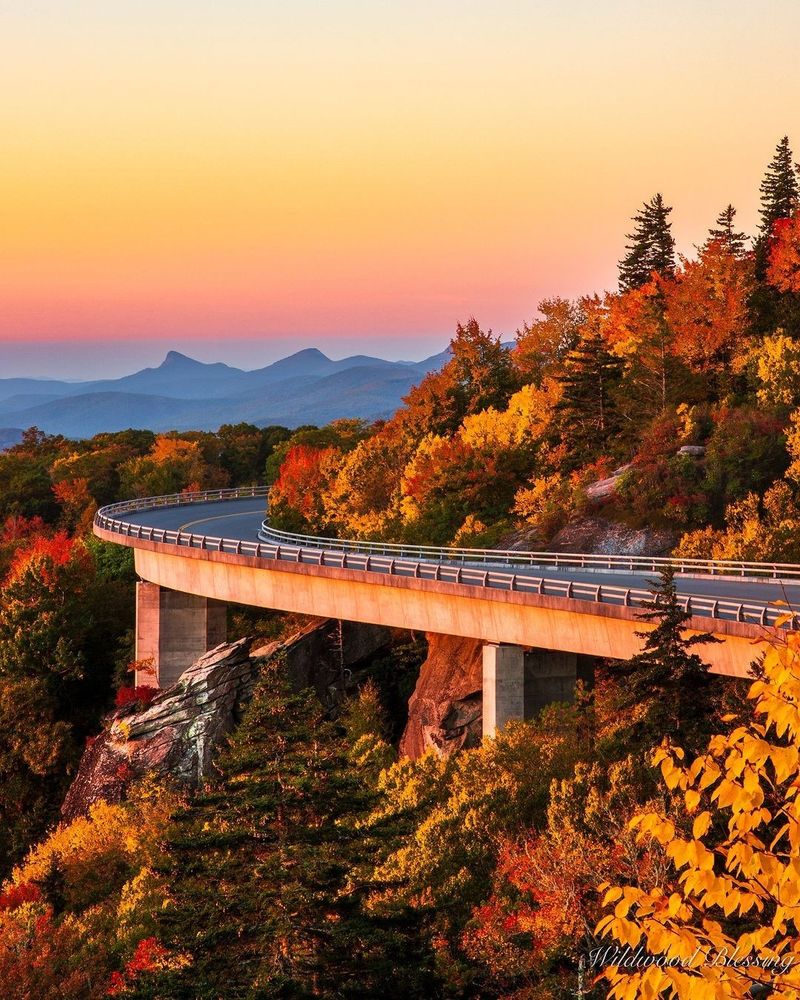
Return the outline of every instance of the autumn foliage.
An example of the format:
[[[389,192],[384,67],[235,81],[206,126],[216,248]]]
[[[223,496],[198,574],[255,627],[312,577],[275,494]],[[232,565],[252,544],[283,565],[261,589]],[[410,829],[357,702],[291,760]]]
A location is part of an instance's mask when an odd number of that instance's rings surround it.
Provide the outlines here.
[[[159,692],[159,688],[146,685],[138,685],[133,687],[125,686],[119,688],[115,697],[115,706],[118,708],[134,705],[143,708],[150,704],[154,698]]]
[[[648,953],[666,960],[632,972],[611,965],[607,972],[613,998],[631,998],[645,995],[708,998],[750,996],[754,984],[767,984],[773,997],[794,997],[800,989],[800,923],[798,919],[800,830],[797,775],[800,764],[800,651],[794,634],[789,635],[785,646],[770,648],[763,662],[763,676],[751,684],[752,715],[725,719],[730,728],[709,741],[707,751],[689,763],[682,749],[666,743],[652,756],[667,789],[673,794],[674,813],[643,812],[629,823],[641,842],[660,844],[671,864],[670,880],[649,889],[619,883],[604,886],[608,914],[598,923],[598,932],[634,949],[642,943]],[[740,962],[713,960],[737,955]]]
[[[353,417],[295,430],[230,423],[213,432],[124,431],[75,442],[31,428],[0,457],[0,992],[11,1000],[240,996],[485,997],[489,1000],[557,1000],[569,996],[736,998],[764,985],[777,997],[800,997],[800,814],[800,670],[794,632],[757,667],[748,702],[741,682],[713,677],[685,634],[686,618],[666,580],[642,652],[628,661],[593,665],[596,684],[481,743],[477,689],[457,701],[447,719],[465,745],[455,753],[437,743],[417,759],[399,758],[387,734],[400,732],[423,654],[393,651],[340,674],[320,700],[288,689],[284,670],[268,668],[202,789],[179,797],[151,783],[137,784],[124,762],[114,775],[129,797],[122,803],[97,802],[74,823],[58,823],[64,791],[105,712],[148,705],[156,688],[118,684],[134,654],[131,552],[91,536],[96,507],[123,498],[268,482],[272,523],[289,531],[421,544],[561,549],[606,530],[688,557],[800,563],[800,190],[788,140],[782,140],[762,186],[761,229],[751,247],[728,204],[695,254],[676,256],[667,201],[658,193],[637,212],[615,291],[544,300],[522,321],[511,343],[470,317],[457,324],[444,362],[409,390],[399,411],[371,424]],[[599,937],[609,946],[640,947],[663,962],[629,970],[611,961],[588,975],[585,962]],[[693,963],[691,956],[737,951],[750,964]]]
[[[769,253],[769,264],[767,272],[768,281],[783,293],[800,293],[800,213],[796,213],[789,218],[779,219],[774,223]]]

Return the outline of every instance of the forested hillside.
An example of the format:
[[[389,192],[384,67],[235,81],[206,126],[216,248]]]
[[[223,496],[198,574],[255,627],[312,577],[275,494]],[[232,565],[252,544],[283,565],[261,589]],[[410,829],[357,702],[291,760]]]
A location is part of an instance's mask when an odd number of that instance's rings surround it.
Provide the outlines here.
[[[199,792],[151,776],[133,784],[125,801],[95,803],[87,815],[59,825],[59,808],[83,750],[109,722],[104,713],[149,697],[131,689],[134,572],[128,551],[90,535],[95,509],[116,499],[268,481],[275,526],[306,532],[466,546],[553,544],[562,529],[589,517],[674,538],[676,555],[800,562],[800,188],[786,138],[779,143],[761,186],[761,228],[751,241],[728,204],[691,257],[676,256],[668,205],[658,193],[635,213],[615,292],[543,301],[509,345],[471,318],[457,326],[448,361],[417,384],[391,419],[373,424],[351,419],[292,430],[228,423],[215,433],[124,431],[77,442],[31,429],[0,458],[0,991],[9,1000],[116,997],[158,1000],[337,997],[498,998],[529,1000],[615,996],[743,997],[761,979],[785,999],[798,996],[798,781],[800,722],[794,635],[755,669],[753,684],[711,676],[702,659],[706,636],[688,640],[671,573],[665,572],[646,618],[655,628],[631,661],[597,663],[593,688],[579,684],[574,704],[552,706],[473,748],[409,758],[397,754],[403,700],[414,686],[420,658],[401,645],[323,704],[314,692],[290,690],[280,656],[259,661],[255,693]],[[230,636],[285,637],[298,622],[242,608],[231,615]],[[666,960],[737,947],[774,965],[665,967]],[[645,971],[591,958],[613,942],[666,958]]]
[[[530,539],[544,545],[566,522],[588,508],[587,486],[622,469],[605,513],[632,525],[669,526],[680,536],[680,554],[726,558],[793,560],[800,554],[795,530],[800,454],[800,224],[795,214],[798,181],[787,139],[780,142],[762,185],[762,226],[751,251],[748,238],[737,230],[735,208],[727,205],[692,258],[676,257],[668,208],[658,194],[636,213],[616,292],[540,302],[538,317],[521,325],[510,351],[473,319],[458,325],[449,362],[415,387],[393,419],[370,429],[297,435],[288,443],[271,508],[279,526],[366,538],[393,538],[442,544],[489,545],[523,523],[534,529]]]

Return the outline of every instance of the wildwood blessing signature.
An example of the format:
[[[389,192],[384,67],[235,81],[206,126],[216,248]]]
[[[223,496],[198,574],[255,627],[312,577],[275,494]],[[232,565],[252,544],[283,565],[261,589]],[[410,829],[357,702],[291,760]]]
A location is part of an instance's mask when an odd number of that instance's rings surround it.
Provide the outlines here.
[[[772,956],[753,954],[741,954],[738,947],[731,952],[724,948],[717,951],[700,947],[689,957],[682,958],[650,953],[640,946],[633,950],[630,946],[608,946],[593,948],[587,955],[587,968],[604,969],[612,967],[624,969],[636,969],[654,966],[664,968],[670,967],[688,969],[704,966],[735,968],[741,970],[754,969],[758,968],[779,975],[785,975],[798,961],[798,955]]]

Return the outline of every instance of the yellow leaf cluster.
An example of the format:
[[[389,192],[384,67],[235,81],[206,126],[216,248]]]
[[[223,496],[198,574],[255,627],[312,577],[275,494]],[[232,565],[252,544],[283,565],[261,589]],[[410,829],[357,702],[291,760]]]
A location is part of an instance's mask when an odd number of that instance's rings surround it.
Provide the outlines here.
[[[459,433],[464,443],[479,451],[509,450],[521,447],[538,439],[549,425],[556,405],[562,393],[560,383],[548,378],[538,387],[530,383],[512,395],[505,410],[499,411],[492,407],[465,418]]]
[[[675,800],[683,817],[671,818],[651,812],[636,816],[630,823],[640,841],[655,840],[664,846],[675,875],[670,885],[645,891],[627,886],[605,886],[604,906],[611,911],[598,924],[598,933],[628,947],[641,945],[650,962],[606,968],[612,997],[746,997],[755,982],[771,986],[774,997],[800,997],[800,805],[798,799],[800,752],[800,640],[792,634],[785,645],[767,650],[762,676],[752,684],[749,695],[754,704],[752,717],[709,741],[707,751],[686,767],[681,750],[664,745],[652,758],[668,788],[681,797]],[[681,831],[690,824],[691,836]]]
[[[787,406],[796,405],[800,398],[800,343],[779,330],[775,334],[765,337],[755,353],[756,369],[760,385],[757,394],[759,402],[766,406],[782,405]]]

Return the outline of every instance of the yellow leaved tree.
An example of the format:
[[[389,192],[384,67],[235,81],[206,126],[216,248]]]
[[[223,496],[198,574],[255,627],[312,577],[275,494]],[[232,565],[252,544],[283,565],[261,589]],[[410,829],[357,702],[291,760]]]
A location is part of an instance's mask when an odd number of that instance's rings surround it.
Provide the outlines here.
[[[646,891],[634,886],[603,886],[608,913],[598,924],[597,933],[616,942],[602,952],[612,999],[671,997],[717,1000],[755,996],[766,987],[771,998],[800,998],[800,636],[789,632],[785,645],[768,649],[761,674],[748,693],[754,704],[752,717],[735,724],[729,733],[711,738],[706,752],[687,766],[682,749],[665,744],[653,755],[666,785],[678,799],[673,817],[648,812],[630,821],[642,842],[659,842],[671,862],[673,875],[667,883]],[[732,725],[739,720],[725,716]]]

